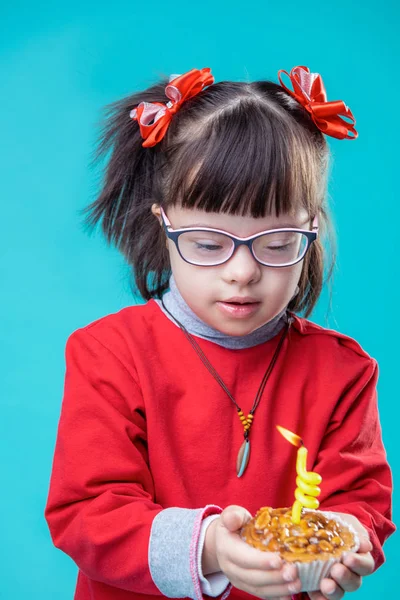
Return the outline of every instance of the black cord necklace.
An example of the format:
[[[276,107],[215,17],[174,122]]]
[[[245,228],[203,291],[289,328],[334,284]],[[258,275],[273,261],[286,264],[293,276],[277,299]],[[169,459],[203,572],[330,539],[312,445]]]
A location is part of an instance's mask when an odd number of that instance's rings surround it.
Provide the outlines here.
[[[237,409],[238,415],[244,429],[244,441],[239,450],[236,463],[236,470],[238,478],[242,476],[248,464],[250,455],[250,443],[249,436],[254,417],[254,414],[259,404],[267,382],[276,363],[281,349],[293,322],[293,318],[289,313],[288,321],[280,338],[271,360],[265,372],[257,392],[251,409],[246,417],[224,382],[210,362],[194,338],[185,327],[166,307],[162,299],[160,300],[164,309],[178,325],[181,329],[197,354],[211,374],[226,393]]]

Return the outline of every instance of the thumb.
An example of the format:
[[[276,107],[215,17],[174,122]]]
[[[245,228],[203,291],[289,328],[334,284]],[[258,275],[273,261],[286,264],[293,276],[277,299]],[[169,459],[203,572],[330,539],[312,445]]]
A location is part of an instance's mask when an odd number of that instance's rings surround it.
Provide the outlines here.
[[[220,521],[222,525],[226,527],[229,531],[234,532],[238,530],[249,521],[252,517],[250,513],[244,508],[236,505],[232,505],[223,510],[220,516]]]

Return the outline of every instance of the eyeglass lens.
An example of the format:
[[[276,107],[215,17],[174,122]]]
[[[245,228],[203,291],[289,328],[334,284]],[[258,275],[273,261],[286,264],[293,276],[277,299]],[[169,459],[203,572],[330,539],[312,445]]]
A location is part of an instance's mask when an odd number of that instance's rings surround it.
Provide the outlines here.
[[[201,265],[215,265],[225,262],[232,255],[234,248],[234,241],[226,235],[213,232],[197,231],[190,231],[179,234],[178,242],[180,253],[188,262]],[[307,248],[307,236],[299,232],[287,231],[268,233],[255,239],[252,245],[254,255],[261,263],[269,265],[282,265],[295,262],[303,256]]]

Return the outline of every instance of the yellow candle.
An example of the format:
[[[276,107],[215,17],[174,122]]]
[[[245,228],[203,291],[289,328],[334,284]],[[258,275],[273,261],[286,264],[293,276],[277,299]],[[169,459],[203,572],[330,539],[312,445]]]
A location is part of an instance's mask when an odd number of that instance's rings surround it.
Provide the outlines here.
[[[291,443],[296,446],[300,446],[297,453],[296,470],[297,475],[296,482],[297,487],[295,491],[295,501],[292,508],[292,521],[297,524],[300,523],[302,507],[316,510],[320,506],[317,498],[322,490],[318,487],[322,480],[321,476],[316,473],[307,471],[307,457],[308,451],[304,446],[301,438],[283,427],[277,426],[278,431]]]

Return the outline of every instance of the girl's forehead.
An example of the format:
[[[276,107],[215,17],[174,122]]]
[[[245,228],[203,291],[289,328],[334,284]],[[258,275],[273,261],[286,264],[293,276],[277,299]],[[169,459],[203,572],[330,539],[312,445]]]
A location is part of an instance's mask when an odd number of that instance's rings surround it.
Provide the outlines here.
[[[305,226],[310,221],[310,216],[304,208],[300,208],[291,213],[271,214],[256,218],[250,215],[234,215],[229,213],[215,212],[208,212],[194,208],[184,208],[177,205],[168,207],[166,212],[173,228],[175,229],[191,227],[205,227],[225,230],[241,237],[245,237],[264,230],[288,227],[300,228]]]

